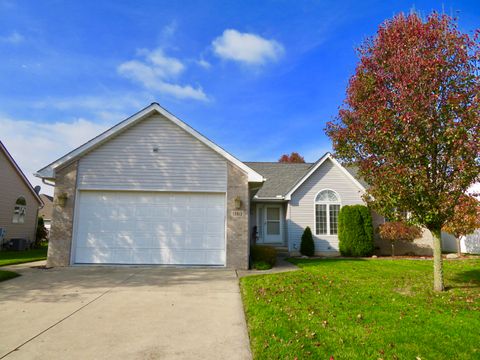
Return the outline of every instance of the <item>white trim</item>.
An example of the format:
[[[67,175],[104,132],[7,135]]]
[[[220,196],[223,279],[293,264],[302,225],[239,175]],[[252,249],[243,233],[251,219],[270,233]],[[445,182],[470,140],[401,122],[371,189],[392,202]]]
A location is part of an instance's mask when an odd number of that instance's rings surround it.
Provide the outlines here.
[[[221,190],[203,189],[188,190],[184,189],[180,190],[178,189],[156,188],[144,188],[146,189],[140,188],[135,189],[129,188],[116,188],[108,187],[110,188],[94,187],[84,187],[80,186],[77,190],[86,191],[91,191],[114,192],[120,191],[125,192],[147,192],[170,193],[204,193],[221,194],[226,193],[227,189],[226,188]]]
[[[256,221],[258,237],[257,239],[257,243],[266,245],[271,244],[285,244],[284,229],[285,225],[284,220],[283,208],[282,204],[270,203],[260,203],[256,205]],[[265,242],[266,237],[267,223],[266,216],[267,218],[267,213],[266,208],[268,207],[279,208],[279,222],[280,232],[279,237],[281,238],[280,242]],[[262,213],[263,217],[260,216],[259,211],[260,207],[262,209]],[[259,224],[261,221],[261,234],[259,231]]]
[[[89,151],[109,140],[115,135],[133,125],[147,116],[155,112],[163,116],[203,143],[241,169],[248,175],[248,182],[262,182],[265,180],[262,176],[204,136],[173,115],[163,108],[157,102],[152,104],[116,125],[62,157],[33,174],[39,178],[55,179],[55,170],[61,166],[82,156]]]
[[[337,234],[331,234],[330,223],[330,205],[339,205],[341,210],[342,204],[342,200],[338,192],[330,188],[323,188],[315,194],[313,204],[314,212],[313,210],[314,224],[314,236],[338,236],[338,217],[337,220]],[[316,234],[317,227],[316,220],[316,204],[326,205],[326,216],[327,234]],[[334,192],[339,200],[338,202],[321,201],[317,202],[316,199],[318,195],[322,192],[327,190]]]
[[[365,187],[356,179],[336,160],[333,157],[330,153],[327,153],[317,161],[312,167],[308,173],[303,176],[285,196],[285,200],[291,200],[291,196],[322,164],[329,158],[333,163],[335,165],[340,168],[341,171],[358,187],[363,191],[366,191]]]
[[[12,165],[16,171],[20,176],[31,192],[40,204],[40,207],[43,207],[44,204],[42,200],[39,195],[35,191],[33,187],[25,175],[11,155],[6,148],[4,144],[0,141],[0,148],[3,152],[5,155],[7,159]]]

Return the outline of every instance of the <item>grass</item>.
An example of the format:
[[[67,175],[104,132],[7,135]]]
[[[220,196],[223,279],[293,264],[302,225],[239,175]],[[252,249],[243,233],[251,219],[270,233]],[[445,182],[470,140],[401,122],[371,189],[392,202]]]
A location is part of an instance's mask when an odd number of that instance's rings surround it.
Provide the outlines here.
[[[248,325],[252,351],[255,359],[353,359],[480,359],[480,259],[445,262],[445,281],[449,291],[435,294],[431,289],[433,281],[432,261],[396,260],[333,260],[293,260],[302,270],[294,272],[246,277],[241,279],[241,288]]]
[[[1,270],[0,271],[0,282],[11,279],[16,277],[20,275],[14,272]]]
[[[43,244],[40,248],[36,249],[29,250],[23,251],[0,251],[0,266],[4,266],[29,262],[42,260],[46,259],[48,246],[47,244]]]

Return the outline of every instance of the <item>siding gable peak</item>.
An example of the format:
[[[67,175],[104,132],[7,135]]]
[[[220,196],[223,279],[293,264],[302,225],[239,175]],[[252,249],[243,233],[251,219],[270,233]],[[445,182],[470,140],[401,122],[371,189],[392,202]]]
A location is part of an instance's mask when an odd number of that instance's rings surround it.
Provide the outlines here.
[[[132,126],[149,116],[156,113],[162,115],[173,123],[178,126],[235,165],[248,175],[248,182],[263,182],[265,178],[229,153],[179,119],[162,107],[157,103],[153,103],[145,108],[109,129],[77,148],[38,171],[33,175],[46,179],[55,179],[55,170],[83,156],[88,152],[111,139],[121,132]]]
[[[318,168],[327,160],[329,160],[336,166],[362,191],[366,191],[365,187],[346,169],[332,156],[330,152],[325,153],[311,168],[292,188],[285,196],[285,200],[291,200],[292,195],[311,175],[315,173]]]

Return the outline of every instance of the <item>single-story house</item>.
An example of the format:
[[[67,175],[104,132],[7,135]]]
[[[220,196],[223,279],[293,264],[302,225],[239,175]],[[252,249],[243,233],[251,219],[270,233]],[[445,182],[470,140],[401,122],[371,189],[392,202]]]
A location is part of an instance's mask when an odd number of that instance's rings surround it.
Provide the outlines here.
[[[352,169],[345,168],[328,153],[314,163],[300,164],[242,162],[154,102],[147,107],[35,173],[46,182],[55,185],[53,210],[48,257],[48,266],[65,266],[73,264],[152,264],[225,266],[242,269],[248,268],[251,241],[281,247],[293,253],[298,252],[302,233],[307,225],[312,228],[317,254],[338,255],[338,213],[342,205],[363,204],[362,196],[365,186]],[[427,234],[416,242],[411,251],[431,253],[431,235]],[[388,244],[379,243],[380,251],[389,252]],[[385,220],[376,214],[373,219],[377,225]]]
[[[37,217],[39,209],[43,204],[39,196],[20,168],[6,148],[4,144],[0,141],[0,248],[12,239],[24,239],[27,245],[34,242],[36,235]]]

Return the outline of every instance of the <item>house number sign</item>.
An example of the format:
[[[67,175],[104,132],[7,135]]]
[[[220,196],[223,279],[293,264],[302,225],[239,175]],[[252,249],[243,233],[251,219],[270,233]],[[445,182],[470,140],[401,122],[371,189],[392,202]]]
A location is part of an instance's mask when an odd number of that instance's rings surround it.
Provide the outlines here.
[[[243,217],[244,213],[243,210],[233,210],[231,213],[232,217]]]

